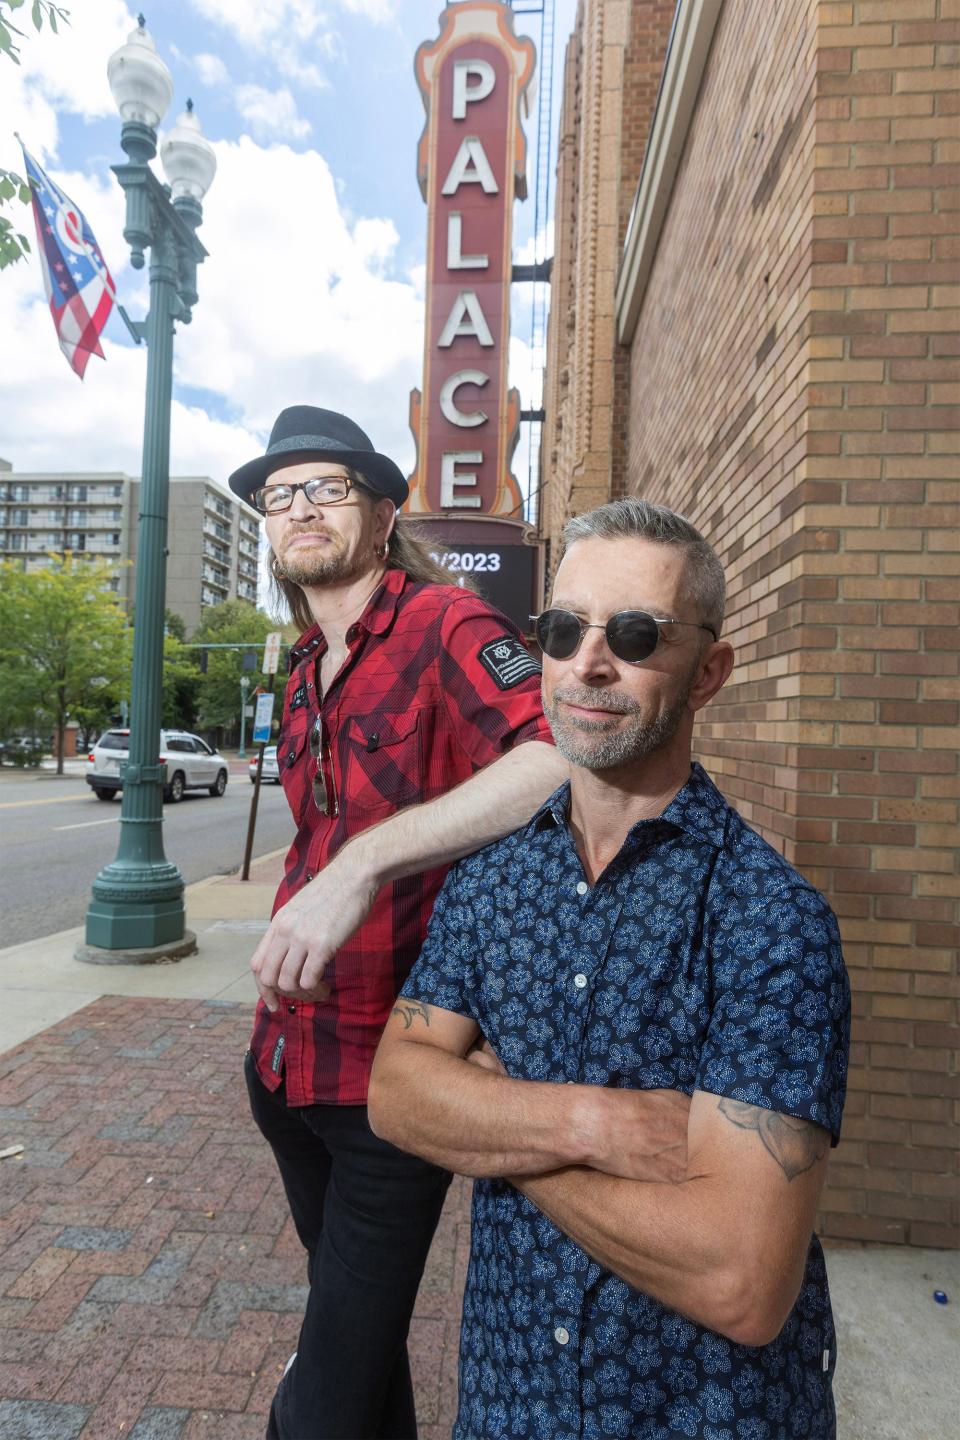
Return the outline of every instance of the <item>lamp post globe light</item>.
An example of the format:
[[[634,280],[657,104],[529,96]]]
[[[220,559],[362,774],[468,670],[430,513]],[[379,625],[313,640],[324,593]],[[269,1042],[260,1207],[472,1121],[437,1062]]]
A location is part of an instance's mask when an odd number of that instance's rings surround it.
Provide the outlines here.
[[[195,939],[185,931],[184,884],[178,868],[165,858],[162,839],[163,766],[159,765],[163,670],[163,645],[169,488],[169,449],[174,323],[189,324],[197,297],[195,272],[207,253],[195,234],[202,220],[202,199],[214,177],[217,162],[189,102],[161,147],[161,159],[169,184],[164,186],[149,167],[157,152],[157,129],[172,99],[173,82],[140,15],[137,28],[108,62],[108,80],[122,119],[121,145],[129,161],[112,167],[126,195],[125,238],[130,247],[132,267],[142,269],[149,249],[150,304],[146,323],[129,324],[138,339],[146,339],[148,354],[136,574],[130,749],[124,774],[118,854],[95,879],[86,924],[86,945],[77,951],[82,960],[107,961],[126,950],[190,953]]]

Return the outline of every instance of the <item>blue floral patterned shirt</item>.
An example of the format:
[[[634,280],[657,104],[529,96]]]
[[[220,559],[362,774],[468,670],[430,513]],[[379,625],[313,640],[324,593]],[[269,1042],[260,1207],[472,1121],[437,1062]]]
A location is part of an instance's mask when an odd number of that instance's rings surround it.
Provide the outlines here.
[[[835,919],[824,898],[731,809],[700,767],[694,764],[689,781],[660,817],[633,826],[620,852],[593,886],[588,885],[567,824],[569,786],[556,792],[527,827],[460,863],[449,873],[434,910],[424,948],[402,994],[475,1019],[513,1078],[649,1089],[703,1090],[813,1121],[838,1138],[844,1096],[849,1032],[849,991]],[[602,1268],[505,1180],[480,1180],[474,1188],[472,1246],[461,1333],[459,1413],[453,1440],[593,1440],[629,1436],[641,1440],[779,1440],[836,1435],[832,1391],[835,1339],[822,1250],[814,1236],[799,1297],[780,1335],[765,1347],[745,1347],[693,1323]]]

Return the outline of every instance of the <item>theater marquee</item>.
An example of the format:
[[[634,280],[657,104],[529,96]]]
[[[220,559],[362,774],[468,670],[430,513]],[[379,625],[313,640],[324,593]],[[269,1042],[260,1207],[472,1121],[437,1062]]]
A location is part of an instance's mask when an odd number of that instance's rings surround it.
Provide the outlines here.
[[[522,518],[522,496],[510,467],[519,432],[520,394],[508,387],[513,200],[526,195],[526,143],[521,124],[521,106],[535,66],[534,43],[514,33],[512,10],[495,0],[469,0],[443,10],[440,37],[419,47],[414,65],[427,116],[418,151],[418,178],[428,209],[425,347],[422,390],[412,392],[410,422],[417,444],[417,462],[406,510],[429,523],[429,532],[448,548],[452,579],[469,572],[481,590],[527,628],[527,616],[535,598],[539,552]]]

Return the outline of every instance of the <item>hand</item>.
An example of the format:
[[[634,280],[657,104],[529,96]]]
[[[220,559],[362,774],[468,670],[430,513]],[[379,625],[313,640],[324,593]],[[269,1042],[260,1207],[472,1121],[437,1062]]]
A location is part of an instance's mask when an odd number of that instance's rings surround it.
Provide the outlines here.
[[[332,957],[368,917],[380,886],[351,862],[347,847],[277,912],[249,962],[260,995],[269,1010],[277,1010],[281,996],[312,1001],[327,999],[331,987],[321,979]]]
[[[641,1091],[590,1086],[582,1088],[587,1113],[589,1164],[591,1168],[625,1178],[664,1183],[677,1183],[687,1177],[687,1128],[691,1099],[683,1093],[667,1089]]]

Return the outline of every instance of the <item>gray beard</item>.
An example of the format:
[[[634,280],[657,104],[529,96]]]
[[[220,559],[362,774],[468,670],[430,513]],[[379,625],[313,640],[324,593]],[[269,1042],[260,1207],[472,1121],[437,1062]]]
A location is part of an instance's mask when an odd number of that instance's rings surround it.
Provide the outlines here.
[[[693,675],[669,709],[658,714],[652,721],[645,718],[640,707],[631,703],[630,708],[611,707],[611,713],[629,714],[631,718],[627,726],[615,732],[607,732],[602,721],[573,720],[562,716],[555,691],[553,701],[543,704],[557,749],[569,763],[592,771],[622,767],[646,758],[668,744],[674,737],[683,719],[693,679]],[[575,703],[597,706],[603,699],[602,693],[581,687],[562,691],[560,698]]]

